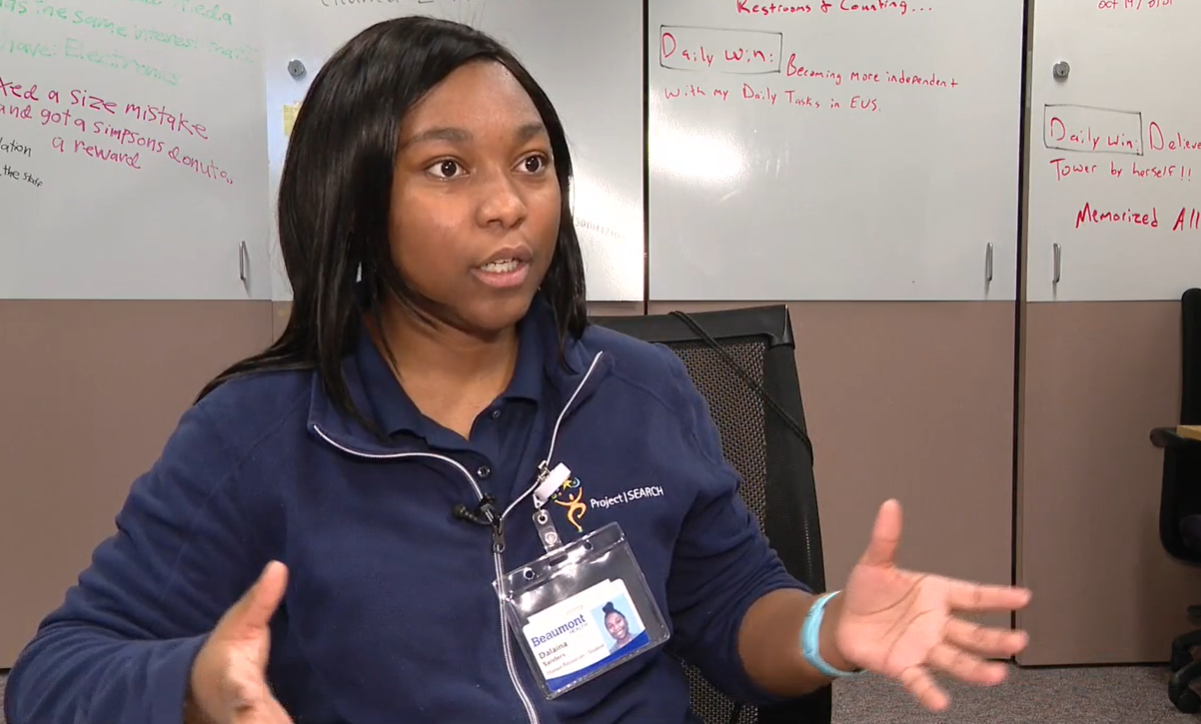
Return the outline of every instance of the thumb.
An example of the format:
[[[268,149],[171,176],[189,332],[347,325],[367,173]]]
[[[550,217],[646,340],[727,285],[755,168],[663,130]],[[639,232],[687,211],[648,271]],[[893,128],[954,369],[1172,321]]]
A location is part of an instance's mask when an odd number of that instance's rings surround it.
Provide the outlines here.
[[[224,633],[233,637],[253,634],[267,628],[284,595],[287,581],[287,568],[282,562],[271,561],[264,569],[259,578],[228,612],[221,626]]]
[[[896,553],[899,544],[902,526],[901,508],[899,502],[894,499],[885,502],[880,508],[874,524],[869,544],[860,561],[862,565],[881,567],[890,567],[894,565]]]

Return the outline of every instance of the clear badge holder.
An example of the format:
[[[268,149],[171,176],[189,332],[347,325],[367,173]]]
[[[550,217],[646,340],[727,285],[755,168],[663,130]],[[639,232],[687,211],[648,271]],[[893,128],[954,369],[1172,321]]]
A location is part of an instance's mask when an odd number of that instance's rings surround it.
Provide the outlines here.
[[[498,592],[507,605],[508,617],[525,656],[546,698],[555,698],[666,642],[671,634],[619,524],[611,523],[562,547],[546,510],[539,507],[533,518],[548,554],[505,574]]]

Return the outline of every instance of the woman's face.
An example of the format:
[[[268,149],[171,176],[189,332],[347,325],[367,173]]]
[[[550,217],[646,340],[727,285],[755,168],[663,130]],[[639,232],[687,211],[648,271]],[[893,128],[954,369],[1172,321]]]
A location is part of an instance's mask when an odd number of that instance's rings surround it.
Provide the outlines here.
[[[618,641],[624,640],[628,633],[627,622],[624,616],[619,613],[614,612],[606,615],[605,620],[605,626],[611,637]]]
[[[508,70],[494,61],[471,62],[450,74],[411,110],[402,123],[391,201],[390,240],[393,260],[408,285],[435,305],[429,312],[442,321],[472,334],[484,336],[507,329],[523,317],[548,268],[556,246],[561,214],[561,194],[555,172],[549,137],[532,100]]]

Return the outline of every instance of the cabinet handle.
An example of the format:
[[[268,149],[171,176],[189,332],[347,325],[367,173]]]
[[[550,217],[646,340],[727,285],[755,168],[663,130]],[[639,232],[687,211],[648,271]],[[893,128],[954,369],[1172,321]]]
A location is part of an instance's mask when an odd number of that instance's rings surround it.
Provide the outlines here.
[[[241,241],[239,248],[239,274],[241,281],[246,282],[248,278],[249,264],[249,258],[247,245],[245,241]]]

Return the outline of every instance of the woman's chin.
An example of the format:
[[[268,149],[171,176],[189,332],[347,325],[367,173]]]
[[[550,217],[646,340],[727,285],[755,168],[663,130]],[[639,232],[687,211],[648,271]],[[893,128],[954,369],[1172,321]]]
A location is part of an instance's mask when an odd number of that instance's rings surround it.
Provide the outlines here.
[[[533,293],[516,293],[504,295],[490,301],[486,301],[461,311],[462,319],[479,332],[485,334],[500,334],[512,328],[526,316],[532,304]]]

